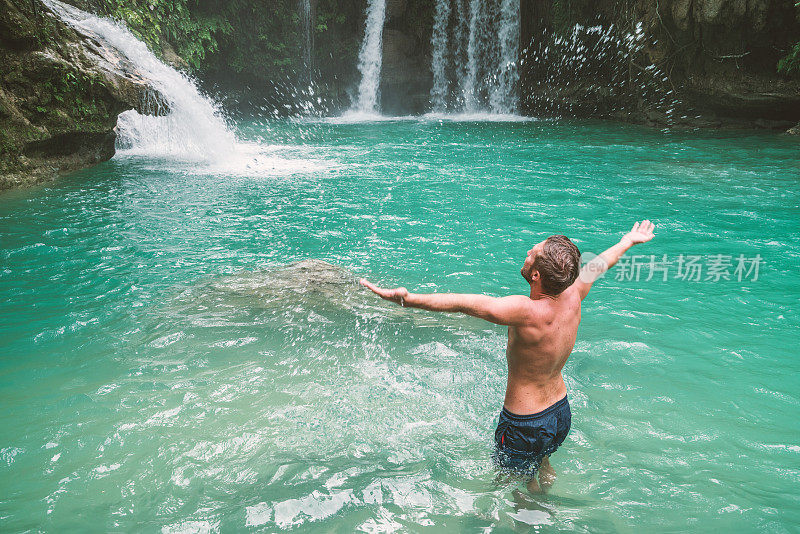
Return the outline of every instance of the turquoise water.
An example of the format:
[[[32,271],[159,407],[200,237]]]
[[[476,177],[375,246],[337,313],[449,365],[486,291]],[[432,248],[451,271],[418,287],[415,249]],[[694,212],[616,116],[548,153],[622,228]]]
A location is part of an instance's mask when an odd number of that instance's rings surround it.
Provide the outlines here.
[[[461,123],[410,120],[367,124],[240,122],[240,135],[268,147],[269,163],[228,169],[126,155],[43,187],[0,195],[0,507],[2,530],[279,531],[524,531],[536,524],[541,531],[621,532],[698,530],[791,532],[800,525],[800,364],[797,359],[800,171],[797,139],[756,133],[669,133],[606,123],[576,122]],[[494,424],[505,391],[504,329],[475,319],[390,307],[346,280],[350,275],[420,291],[484,292],[496,295],[528,292],[518,270],[530,245],[553,233],[566,233],[585,251],[600,252],[642,217],[657,222],[656,239],[631,252],[676,260],[681,255],[763,257],[758,276],[694,282],[674,277],[618,281],[619,269],[600,281],[585,302],[577,345],[564,371],[574,415],[571,435],[552,459],[559,477],[550,495],[532,498],[496,481],[489,457]],[[318,258],[338,267],[305,271],[285,264]]]

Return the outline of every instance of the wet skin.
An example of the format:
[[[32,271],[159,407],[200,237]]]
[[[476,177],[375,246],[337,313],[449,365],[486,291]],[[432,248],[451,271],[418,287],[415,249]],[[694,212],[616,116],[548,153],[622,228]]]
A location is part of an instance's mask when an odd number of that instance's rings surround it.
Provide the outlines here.
[[[573,284],[558,295],[549,295],[543,292],[540,273],[534,268],[534,262],[544,245],[542,241],[529,250],[520,271],[530,286],[529,296],[517,295],[497,298],[485,295],[469,294],[420,294],[408,292],[404,287],[390,289],[380,288],[362,278],[361,283],[382,298],[406,306],[434,311],[463,313],[495,323],[508,326],[508,341],[506,353],[508,368],[508,377],[504,403],[505,408],[513,413],[522,415],[540,412],[564,397],[567,392],[562,375],[562,370],[574,346],[581,317],[581,302],[587,295],[593,283],[632,246],[652,239],[654,226],[649,220],[637,223],[620,241],[587,264]],[[551,486],[555,474],[547,458],[540,473],[541,488]],[[528,488],[537,492],[540,487],[534,480]]]

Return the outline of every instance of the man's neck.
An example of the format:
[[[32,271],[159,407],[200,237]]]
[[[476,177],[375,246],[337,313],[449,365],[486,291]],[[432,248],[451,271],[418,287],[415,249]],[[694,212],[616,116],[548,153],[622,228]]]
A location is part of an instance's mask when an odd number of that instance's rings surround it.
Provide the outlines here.
[[[538,300],[547,298],[548,299],[555,300],[558,298],[547,294],[542,291],[541,284],[536,282],[530,284],[530,298],[533,300]]]

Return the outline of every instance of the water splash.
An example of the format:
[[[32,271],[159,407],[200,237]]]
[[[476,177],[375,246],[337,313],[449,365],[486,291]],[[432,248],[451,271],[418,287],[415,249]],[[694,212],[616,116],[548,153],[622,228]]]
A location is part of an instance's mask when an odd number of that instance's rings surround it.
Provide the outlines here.
[[[544,32],[522,52],[521,68],[527,81],[525,103],[527,110],[541,116],[579,115],[604,116],[625,115],[646,109],[650,117],[667,125],[674,123],[677,110],[683,107],[670,86],[668,77],[657,65],[650,63],[644,52],[648,45],[648,37],[645,33],[642,23],[638,22],[629,29],[613,25],[584,26],[577,24],[564,32]]]
[[[379,114],[379,102],[380,94],[379,89],[382,64],[382,48],[383,28],[385,20],[386,0],[370,0],[367,7],[366,16],[365,34],[359,54],[359,62],[358,67],[361,74],[358,97],[352,111],[361,114]]]

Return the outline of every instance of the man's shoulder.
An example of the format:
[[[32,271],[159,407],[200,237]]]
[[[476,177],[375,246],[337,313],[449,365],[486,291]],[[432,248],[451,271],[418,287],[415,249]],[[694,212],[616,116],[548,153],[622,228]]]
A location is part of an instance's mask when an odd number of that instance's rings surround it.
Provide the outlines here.
[[[574,286],[570,286],[561,293],[556,300],[548,298],[538,299],[533,299],[526,297],[531,314],[531,318],[535,321],[539,321],[550,322],[553,317],[566,313],[571,310],[579,309],[581,305],[581,300],[577,290]]]
[[[567,288],[566,288],[562,294],[566,297],[571,305],[576,305],[580,307],[581,301],[580,288],[574,283]]]

